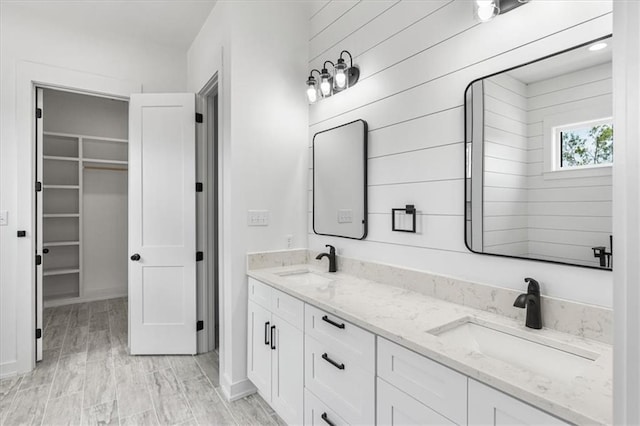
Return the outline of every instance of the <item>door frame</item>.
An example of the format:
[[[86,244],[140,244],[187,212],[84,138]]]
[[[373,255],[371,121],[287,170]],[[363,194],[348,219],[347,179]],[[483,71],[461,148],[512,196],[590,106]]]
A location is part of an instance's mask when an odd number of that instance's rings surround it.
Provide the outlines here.
[[[17,63],[16,82],[16,140],[23,143],[17,143],[17,162],[22,166],[18,168],[16,184],[16,194],[29,194],[17,197],[16,229],[26,231],[26,237],[16,239],[16,283],[22,283],[15,286],[16,304],[16,363],[3,364],[0,376],[25,373],[33,369],[36,362],[36,344],[35,340],[36,316],[36,269],[35,261],[36,241],[34,233],[36,229],[36,194],[34,189],[36,180],[36,134],[35,127],[36,87],[48,88],[105,97],[128,100],[131,93],[141,93],[142,84],[136,82],[25,61]]]
[[[204,261],[197,264],[197,299],[198,319],[204,321],[204,330],[198,334],[197,353],[209,352],[216,348],[219,337],[216,326],[220,318],[220,301],[219,290],[220,276],[219,272],[220,246],[218,237],[221,171],[219,151],[220,132],[219,123],[219,103],[212,105],[211,100],[215,98],[218,102],[219,86],[217,71],[196,95],[196,111],[203,115],[203,124],[196,127],[196,154],[197,158],[196,171],[197,181],[203,183],[204,187],[203,192],[196,197],[197,230],[196,234],[198,249],[204,251]],[[208,219],[213,216],[213,220]]]

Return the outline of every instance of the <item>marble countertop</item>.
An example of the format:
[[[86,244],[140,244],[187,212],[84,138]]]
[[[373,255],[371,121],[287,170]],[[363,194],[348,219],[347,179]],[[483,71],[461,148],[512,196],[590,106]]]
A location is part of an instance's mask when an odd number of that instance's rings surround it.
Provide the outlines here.
[[[534,330],[527,328],[519,321],[499,315],[448,302],[413,291],[341,273],[329,273],[313,265],[302,264],[290,266],[251,270],[248,275],[275,288],[351,322],[382,337],[392,341],[567,421],[576,424],[612,424],[612,346],[548,329]],[[557,343],[600,355],[579,375],[570,379],[551,378],[449,343],[429,332],[454,322],[461,322],[467,319],[481,324],[488,323],[505,330],[509,330],[532,341],[551,339]],[[306,276],[293,274],[303,270],[314,271]]]

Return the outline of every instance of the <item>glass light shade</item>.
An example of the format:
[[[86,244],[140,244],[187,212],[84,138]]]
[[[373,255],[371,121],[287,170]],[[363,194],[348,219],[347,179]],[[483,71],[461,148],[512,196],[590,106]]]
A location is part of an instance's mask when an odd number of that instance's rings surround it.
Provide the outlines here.
[[[347,88],[348,81],[347,76],[347,66],[343,61],[339,60],[337,64],[335,65],[334,70],[335,68],[334,77],[334,88],[339,91]]]
[[[331,87],[330,76],[326,69],[323,69],[320,80],[320,90],[323,96],[327,97],[331,95]]]
[[[490,20],[494,17],[498,15],[499,11],[498,7],[497,7],[493,1],[488,1],[480,0],[477,1],[476,14],[477,18],[482,22],[485,22]]]
[[[309,103],[312,104],[316,102],[317,100],[317,90],[315,86],[315,84],[312,84],[308,85],[307,90],[306,92]]]

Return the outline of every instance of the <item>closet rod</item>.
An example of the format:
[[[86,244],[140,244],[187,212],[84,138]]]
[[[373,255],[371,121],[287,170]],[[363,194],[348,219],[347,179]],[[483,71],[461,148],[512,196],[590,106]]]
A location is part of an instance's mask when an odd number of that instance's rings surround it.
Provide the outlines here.
[[[122,168],[106,167],[88,166],[84,166],[84,169],[98,170],[115,171],[128,171],[128,169],[126,168]]]

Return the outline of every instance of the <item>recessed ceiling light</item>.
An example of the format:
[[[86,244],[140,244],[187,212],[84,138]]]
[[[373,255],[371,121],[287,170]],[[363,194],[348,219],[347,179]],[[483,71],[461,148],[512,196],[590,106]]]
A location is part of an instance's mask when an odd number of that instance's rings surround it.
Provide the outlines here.
[[[604,49],[606,46],[607,48],[607,43],[603,42],[599,42],[589,47],[588,50],[592,51],[596,51]]]

